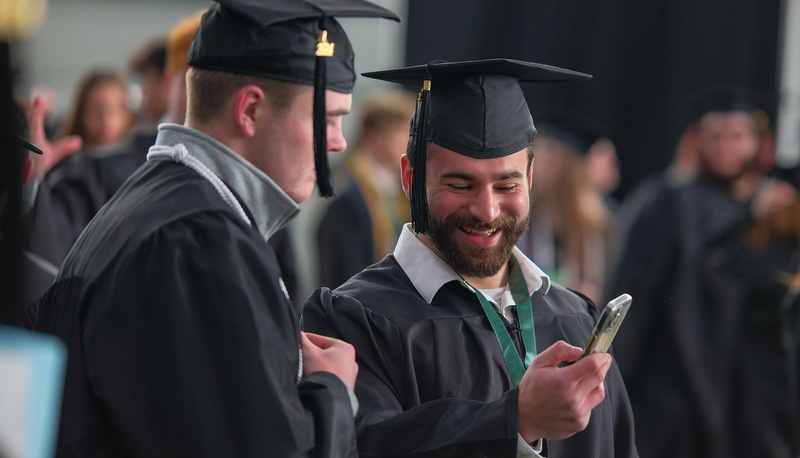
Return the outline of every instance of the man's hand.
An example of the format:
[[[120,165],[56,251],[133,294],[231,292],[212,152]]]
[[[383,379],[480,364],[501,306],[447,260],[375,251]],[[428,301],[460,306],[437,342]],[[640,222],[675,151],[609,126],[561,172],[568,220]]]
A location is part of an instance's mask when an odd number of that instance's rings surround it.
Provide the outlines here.
[[[518,406],[518,432],[529,443],[540,438],[563,439],[585,429],[588,424],[592,409],[604,400],[605,394],[603,381],[612,361],[611,356],[605,353],[594,353],[568,366],[558,367],[560,363],[577,359],[583,351],[578,347],[574,347],[560,340],[537,356],[527,370],[519,385]]]
[[[793,186],[786,182],[776,179],[768,179],[757,189],[751,201],[751,212],[755,219],[763,219],[767,217],[778,213],[791,207],[798,200],[798,192]]]
[[[75,135],[67,136],[53,143],[48,140],[45,133],[44,121],[46,109],[46,102],[44,96],[36,95],[30,104],[29,109],[29,141],[42,150],[43,155],[33,154],[30,155],[34,162],[34,168],[30,179],[43,175],[54,165],[64,158],[69,156],[79,150],[83,145],[83,141],[80,136]]]
[[[334,338],[312,333],[301,332],[303,351],[303,371],[305,376],[320,371],[333,373],[343,380],[350,388],[354,389],[358,368],[355,358],[355,349],[351,344]]]

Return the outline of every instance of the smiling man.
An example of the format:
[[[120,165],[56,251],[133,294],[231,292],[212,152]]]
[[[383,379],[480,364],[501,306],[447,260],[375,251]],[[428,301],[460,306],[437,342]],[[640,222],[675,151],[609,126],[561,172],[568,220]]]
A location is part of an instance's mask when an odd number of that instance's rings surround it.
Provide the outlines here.
[[[333,292],[324,288],[311,295],[304,308],[304,329],[345,340],[355,345],[359,369],[355,390],[361,405],[356,422],[361,456],[465,456],[636,457],[631,409],[618,369],[608,354],[593,354],[569,366],[580,354],[594,324],[596,309],[588,299],[551,282],[547,276],[514,246],[528,225],[535,128],[519,82],[585,80],[589,75],[534,63],[496,59],[483,61],[432,64],[365,75],[399,83],[425,81],[412,125],[408,154],[402,158],[402,185],[412,204],[412,224],[406,225],[392,254],[358,274]]]

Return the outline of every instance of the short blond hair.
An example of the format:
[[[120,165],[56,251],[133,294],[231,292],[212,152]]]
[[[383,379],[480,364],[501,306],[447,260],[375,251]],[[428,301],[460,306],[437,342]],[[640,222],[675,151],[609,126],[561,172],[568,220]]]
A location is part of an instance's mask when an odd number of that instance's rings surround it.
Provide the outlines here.
[[[207,123],[216,120],[230,97],[241,88],[248,85],[255,85],[261,88],[270,100],[273,108],[279,113],[288,108],[299,93],[305,89],[310,89],[310,86],[282,81],[220,71],[201,69],[190,67],[187,73],[187,116],[196,122]]]

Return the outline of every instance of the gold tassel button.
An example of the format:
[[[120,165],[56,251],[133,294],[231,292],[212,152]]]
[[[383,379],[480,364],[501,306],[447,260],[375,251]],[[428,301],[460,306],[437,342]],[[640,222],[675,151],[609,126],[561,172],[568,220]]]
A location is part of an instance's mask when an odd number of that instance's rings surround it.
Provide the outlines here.
[[[335,43],[331,43],[327,41],[327,30],[321,30],[319,38],[316,47],[316,57],[333,57],[334,51]]]

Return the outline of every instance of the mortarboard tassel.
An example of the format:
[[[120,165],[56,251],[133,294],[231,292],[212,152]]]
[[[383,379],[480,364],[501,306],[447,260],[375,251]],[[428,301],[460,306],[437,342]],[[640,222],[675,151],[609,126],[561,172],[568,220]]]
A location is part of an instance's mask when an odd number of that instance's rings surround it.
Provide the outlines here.
[[[415,232],[422,234],[427,233],[430,227],[426,189],[425,185],[426,179],[427,128],[426,130],[428,108],[430,103],[431,75],[431,62],[425,72],[422,90],[419,95],[416,120],[416,137],[414,155],[411,197],[412,222]]]
[[[325,102],[326,86],[326,58],[333,56],[334,44],[327,41],[327,16],[323,15],[320,21],[320,33],[316,50],[314,84],[314,125],[315,165],[316,169],[318,190],[321,197],[333,197],[333,189],[330,166],[327,157],[326,106]]]

